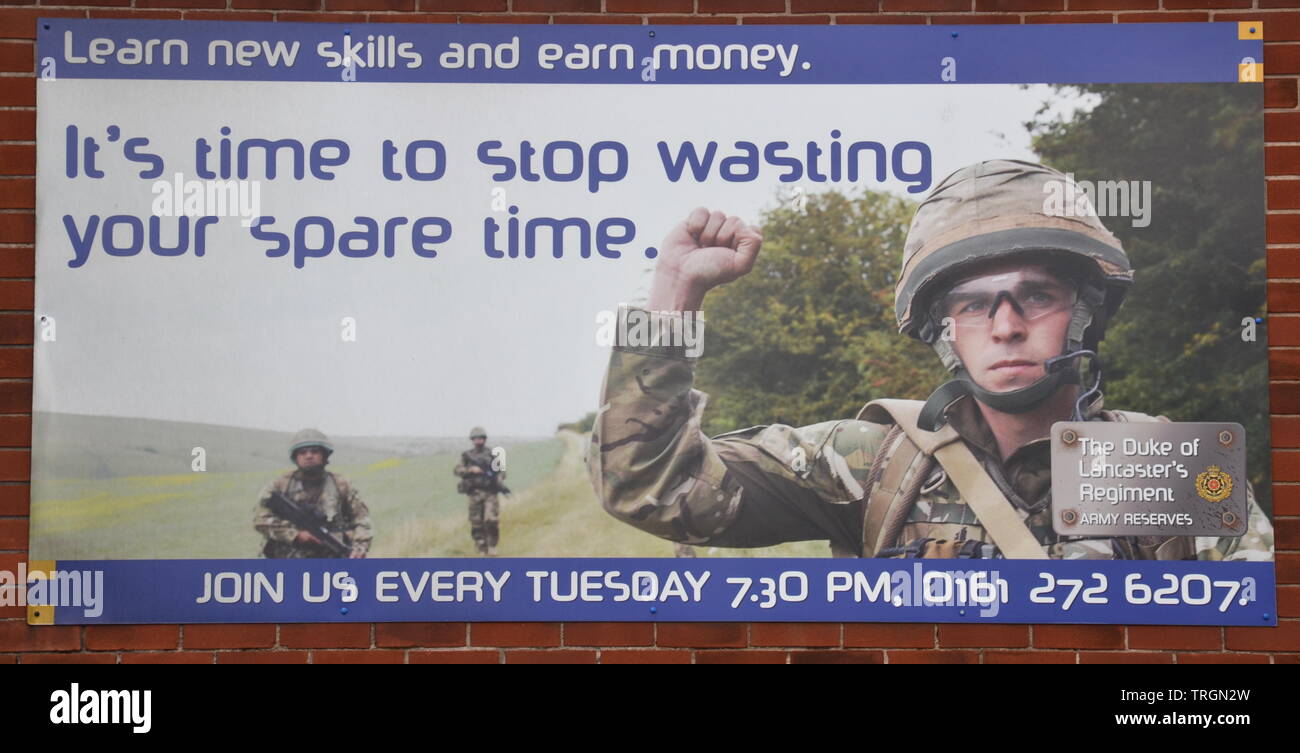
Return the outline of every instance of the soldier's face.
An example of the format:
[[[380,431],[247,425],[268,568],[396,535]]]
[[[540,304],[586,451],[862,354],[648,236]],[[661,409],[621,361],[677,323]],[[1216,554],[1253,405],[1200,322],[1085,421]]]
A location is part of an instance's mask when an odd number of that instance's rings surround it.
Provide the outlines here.
[[[298,450],[295,454],[295,462],[301,471],[323,467],[325,454],[321,447],[306,447]]]
[[[1044,376],[1046,359],[1060,355],[1064,346],[1076,296],[1074,286],[1050,274],[1044,266],[1012,263],[989,267],[958,283],[940,302],[941,314],[953,318],[953,346],[970,376],[981,387],[992,392],[1006,392],[1028,386]]]
[[[475,448],[481,448],[485,445],[486,441],[486,437],[475,437],[471,439]]]

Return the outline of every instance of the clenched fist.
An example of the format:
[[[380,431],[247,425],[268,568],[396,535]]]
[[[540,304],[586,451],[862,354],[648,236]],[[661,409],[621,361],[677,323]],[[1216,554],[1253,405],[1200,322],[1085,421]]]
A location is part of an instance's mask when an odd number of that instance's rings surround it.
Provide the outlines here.
[[[713,287],[736,280],[752,269],[763,240],[761,233],[737,217],[699,207],[670,231],[662,245],[647,306],[650,310],[667,311],[698,311],[705,295]]]

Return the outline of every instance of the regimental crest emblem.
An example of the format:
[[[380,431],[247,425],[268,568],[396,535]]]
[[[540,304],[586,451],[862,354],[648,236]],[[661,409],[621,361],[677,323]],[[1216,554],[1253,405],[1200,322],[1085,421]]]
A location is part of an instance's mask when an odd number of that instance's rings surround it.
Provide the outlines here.
[[[1212,502],[1219,502],[1229,497],[1233,489],[1233,478],[1217,466],[1212,465],[1196,477],[1196,488],[1199,495],[1206,500]]]

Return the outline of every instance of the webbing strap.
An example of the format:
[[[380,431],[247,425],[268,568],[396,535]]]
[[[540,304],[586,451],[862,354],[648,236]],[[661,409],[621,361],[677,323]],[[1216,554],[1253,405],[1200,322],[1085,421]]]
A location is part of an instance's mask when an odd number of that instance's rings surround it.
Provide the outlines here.
[[[871,557],[892,542],[882,540],[886,530],[885,522],[889,511],[904,498],[902,483],[908,470],[921,453],[919,449],[901,430],[892,448],[882,446],[878,451],[891,453],[880,479],[871,491],[865,515],[863,532],[864,552]]]

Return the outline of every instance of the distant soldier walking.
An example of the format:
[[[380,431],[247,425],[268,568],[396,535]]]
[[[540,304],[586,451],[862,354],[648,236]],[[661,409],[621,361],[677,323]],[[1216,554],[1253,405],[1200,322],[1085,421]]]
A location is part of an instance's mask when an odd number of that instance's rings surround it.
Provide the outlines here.
[[[499,537],[499,505],[498,492],[509,493],[509,489],[504,486],[506,471],[493,466],[494,458],[492,453],[486,446],[486,431],[480,427],[474,427],[469,434],[474,447],[462,453],[460,461],[454,468],[454,473],[461,479],[456,490],[468,496],[468,514],[472,537],[479,554],[496,557]]]
[[[293,437],[288,454],[297,468],[271,482],[261,492],[255,512],[254,527],[266,540],[261,553],[268,558],[292,558],[365,557],[371,545],[372,534],[368,508],[355,489],[343,476],[324,470],[334,449],[326,435],[316,429],[303,429]]]

